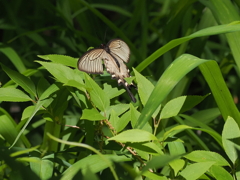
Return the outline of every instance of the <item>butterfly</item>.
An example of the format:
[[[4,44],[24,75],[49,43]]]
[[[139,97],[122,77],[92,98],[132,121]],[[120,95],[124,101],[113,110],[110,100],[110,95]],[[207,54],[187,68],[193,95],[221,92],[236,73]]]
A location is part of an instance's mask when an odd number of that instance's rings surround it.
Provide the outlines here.
[[[111,39],[106,45],[102,44],[100,48],[95,48],[88,51],[81,56],[78,61],[78,69],[85,72],[93,74],[103,74],[103,68],[102,61],[103,61],[107,72],[111,74],[112,78],[117,80],[119,85],[123,85],[128,93],[130,97],[133,102],[137,102],[130,90],[130,87],[138,88],[132,83],[130,84],[125,81],[124,78],[130,77],[129,72],[129,70],[125,64],[129,62],[130,52],[130,50],[128,46],[123,40],[119,39]]]

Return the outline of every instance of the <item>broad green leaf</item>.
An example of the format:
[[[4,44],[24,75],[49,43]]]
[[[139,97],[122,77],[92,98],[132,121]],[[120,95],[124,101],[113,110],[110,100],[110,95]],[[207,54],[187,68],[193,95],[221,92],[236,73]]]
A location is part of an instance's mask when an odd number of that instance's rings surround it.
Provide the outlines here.
[[[64,82],[64,86],[70,86],[75,87],[84,92],[86,91],[86,86],[78,81],[74,80],[71,80],[67,81],[65,84]]]
[[[165,154],[158,156],[153,156],[151,160],[146,163],[146,166],[144,166],[141,172],[144,173],[145,171],[149,171],[149,169],[157,169],[165,166],[172,161],[179,158],[179,156],[172,156]]]
[[[174,171],[174,175],[177,176],[177,175],[179,172],[179,171],[183,169],[185,165],[185,161],[182,159],[178,159],[171,161],[169,164],[169,165]]]
[[[25,71],[26,69],[25,65],[24,64],[19,56],[16,52],[15,50],[8,46],[7,46],[2,43],[0,43],[0,51],[7,56],[12,63],[13,63],[17,70],[21,73]]]
[[[186,97],[185,101],[182,108],[181,107],[180,113],[182,113],[193,108],[194,107],[204,100],[204,99],[210,95],[210,93],[207,94],[203,96],[191,95]]]
[[[41,77],[37,84],[37,93],[38,97],[42,97],[41,96],[44,92],[50,85],[50,83],[43,77]]]
[[[204,95],[206,96],[183,96],[175,98],[169,101],[163,108],[161,112],[160,119],[164,119],[172,117],[178,115],[178,114],[186,111],[192,108],[206,98],[209,95]]]
[[[124,113],[117,122],[116,128],[117,127],[119,128],[115,130],[118,132],[119,132],[123,130],[127,125],[130,121],[131,116],[131,112],[129,111],[128,111]]]
[[[145,105],[154,88],[154,85],[147,79],[138,72],[133,68],[135,76],[136,76],[136,79],[138,83],[138,90],[139,96],[143,105]]]
[[[157,156],[158,155],[163,155],[163,153],[160,147],[161,146],[159,146],[153,142],[144,142],[142,143],[128,143],[128,146],[133,148],[136,149],[140,150],[144,152],[146,152],[153,155]]]
[[[0,88],[0,101],[18,102],[32,101],[32,99],[27,95],[23,92],[21,90],[12,88]]]
[[[39,55],[37,56],[43,59],[48,60],[49,60],[55,63],[57,63],[68,66],[75,68],[77,68],[77,58],[73,58],[69,56],[63,55],[54,54],[51,54],[47,55]]]
[[[99,180],[98,176],[94,173],[93,173],[91,169],[87,166],[85,173],[84,174],[83,173],[84,177],[83,179],[86,180]],[[75,177],[74,178],[75,180]]]
[[[179,113],[182,108],[185,101],[187,97],[188,96],[182,96],[177,98],[176,98],[168,102],[163,108],[161,112],[160,119],[165,119],[175,116]]]
[[[107,140],[111,141],[109,140],[114,140],[120,142],[142,142],[154,140],[157,140],[157,138],[152,134],[146,131],[138,129],[133,129],[131,130],[127,130],[115,136],[110,138],[110,139]]]
[[[134,127],[137,121],[137,120],[139,117],[141,113],[131,104],[130,105],[130,111],[131,115],[130,120],[131,118],[131,123],[132,127]],[[146,123],[142,129],[143,130],[147,131],[151,133],[152,133],[153,129],[152,131],[152,127],[149,122],[147,123]]]
[[[176,141],[169,142],[167,143],[170,155],[178,155],[186,153],[185,146],[184,148],[183,142],[180,142],[182,141],[177,139]]]
[[[70,80],[74,80],[76,75],[76,73],[70,68],[61,64],[47,62],[39,61],[35,61],[41,64],[45,68],[59,81],[63,83],[67,83]]]
[[[186,179],[190,180],[194,180],[197,179],[210,169],[210,167],[216,162],[198,162],[200,163],[196,163],[189,165],[184,169],[180,172],[180,175]]]
[[[167,96],[170,92],[181,79],[184,76],[190,71],[202,63],[207,62],[206,60],[200,59],[194,56],[186,54],[184,54],[175,60],[165,71],[159,80],[153,91],[150,96],[141,114],[135,127],[141,129],[147,122],[151,117],[152,115]]]
[[[15,122],[12,118],[4,109],[0,108],[0,133],[2,137],[6,140],[8,144],[12,144],[17,136],[19,132],[18,131],[16,128],[17,124]],[[22,138],[16,142],[16,146],[19,147],[24,147],[23,140]],[[30,145],[29,143],[28,145]]]
[[[41,159],[36,157],[32,157],[32,159],[38,160],[35,162],[30,162],[30,166],[31,170],[37,174],[41,179],[42,180],[46,180],[52,177],[54,167],[54,163],[51,161],[47,159]]]
[[[85,82],[88,89],[89,87],[89,92],[91,100],[95,105],[98,108],[103,112],[107,110],[107,109],[110,105],[110,100],[108,96],[106,94],[98,85],[95,81],[93,81],[91,77],[85,73]]]
[[[28,78],[22,74],[12,70],[2,64],[1,65],[3,69],[13,81],[24,89],[25,91],[34,96],[37,97],[36,93],[36,89],[34,83]]]
[[[31,106],[29,106],[25,108],[22,114],[21,120],[23,120],[30,117],[30,115],[34,109],[36,107],[33,105]]]
[[[23,75],[27,77],[29,77],[39,72],[39,69],[27,69],[27,70],[21,73]],[[8,87],[16,83],[11,79],[11,80],[4,84],[3,87]]]
[[[108,115],[105,117],[109,117],[109,115],[113,109],[118,117],[119,116],[125,112],[129,109],[129,104],[117,104],[115,105],[109,106],[109,109],[108,107],[106,114]]]
[[[95,109],[85,109],[84,108],[83,113],[81,117],[81,119],[84,119],[92,121],[97,121],[106,119],[107,118],[103,116]]]
[[[214,165],[209,169],[211,170],[209,170],[212,175],[213,175],[215,179],[220,180],[234,180],[231,174],[222,167],[215,165]]]
[[[118,124],[119,124],[118,121],[119,123],[119,118],[114,110],[113,111],[112,109],[111,114],[109,121],[111,126],[113,127],[116,132],[120,132],[117,130],[119,129]]]
[[[234,143],[234,139],[235,140],[239,139],[240,135],[240,132],[239,127],[235,121],[232,117],[228,117],[227,121],[225,123],[222,134],[222,141],[224,149],[227,155],[232,162],[234,165],[239,157],[238,156],[237,148],[239,152],[240,146],[238,144]]]
[[[215,162],[215,165],[222,166],[230,166],[230,164],[219,154],[215,152],[208,151],[204,151],[200,150],[198,151],[194,151],[184,156],[186,158],[192,161],[197,162],[209,162],[207,161]]]
[[[104,89],[103,89],[105,93],[106,93],[110,100],[111,99],[115,97],[117,97],[126,91],[123,89],[119,90],[115,87],[116,88],[112,88],[112,86],[107,84],[108,83],[104,83]]]

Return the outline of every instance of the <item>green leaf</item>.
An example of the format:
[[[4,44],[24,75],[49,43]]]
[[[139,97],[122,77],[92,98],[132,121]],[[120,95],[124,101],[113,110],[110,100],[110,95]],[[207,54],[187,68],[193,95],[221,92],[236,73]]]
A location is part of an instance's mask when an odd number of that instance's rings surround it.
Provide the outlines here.
[[[201,121],[201,119],[196,119],[190,116],[188,116],[183,114],[179,115],[184,118],[185,118],[185,120],[189,121],[188,125],[192,124],[191,125],[191,127],[193,122],[194,127],[197,126],[201,127],[202,130],[206,132],[210,135],[217,141],[220,146],[222,146],[222,139],[220,134],[218,133],[213,129],[208,126],[208,125]],[[206,148],[204,149],[208,149],[203,141],[198,137],[194,138],[195,140],[196,141],[201,141],[198,143],[202,144],[201,146]],[[182,121],[178,118],[180,117],[175,117],[177,121],[181,124],[186,124],[185,121]]]
[[[84,92],[86,91],[86,86],[78,81],[74,80],[71,80],[67,81],[64,85],[64,86],[68,86],[75,87]]]
[[[238,144],[234,143],[234,140],[236,140],[240,138],[240,132],[239,127],[235,121],[232,117],[228,117],[228,118],[224,126],[222,134],[222,141],[224,149],[227,155],[232,162],[234,165],[239,157],[238,156],[237,148],[239,152],[240,146]]]
[[[158,155],[163,155],[163,153],[160,147],[160,146],[157,145],[157,143],[151,142],[146,142],[142,143],[128,143],[128,146],[133,148],[136,149],[140,150],[144,152],[146,152],[153,155],[157,156]]]
[[[95,109],[84,109],[83,112],[82,117],[79,119],[84,119],[92,121],[97,121],[106,119],[107,118],[103,116]]]
[[[167,165],[172,161],[179,158],[179,156],[172,156],[165,154],[158,156],[153,156],[151,160],[146,163],[146,166],[143,167],[142,172],[143,174],[145,171],[149,171],[149,169],[157,169],[163,167]]]
[[[231,94],[221,73],[221,71],[216,61],[208,61],[208,62],[200,65],[199,67],[201,71],[211,90],[215,100],[220,110],[222,115],[225,120],[230,116],[238,123],[238,126],[240,126],[240,116],[239,111],[236,106],[234,102]]]
[[[137,129],[133,129],[131,130],[127,130],[115,136],[110,138],[110,139],[107,140],[111,141],[109,140],[114,140],[120,142],[142,142],[154,140],[157,140],[157,138],[152,134],[146,131]]]
[[[88,90],[90,95],[90,97],[92,101],[96,106],[98,108],[102,111],[103,111],[103,112],[107,110],[110,105],[110,100],[109,98],[103,90],[97,85],[95,81],[91,80],[93,79],[85,73],[85,81],[87,88],[89,88],[89,90]]]
[[[24,89],[25,91],[34,96],[37,97],[36,93],[36,89],[34,83],[28,78],[22,74],[12,70],[8,68],[2,64],[1,65],[3,69],[13,81]]]
[[[18,102],[20,102],[32,101],[32,99],[27,95],[25,93],[18,89],[10,88],[0,88],[0,101]]]
[[[172,128],[164,133],[163,140],[166,140],[168,137],[172,137],[176,134],[184,130],[188,129],[192,129],[192,127],[184,125],[179,125],[177,126]]]
[[[48,98],[55,92],[59,90],[58,86],[57,86],[54,84],[52,84],[41,96],[35,105],[35,107],[32,112],[30,117],[28,119],[24,126],[21,130],[13,143],[10,148],[13,147],[26,128],[27,126],[30,122],[34,116],[39,110],[46,102],[49,103],[49,99]],[[1,87],[0,90],[2,89]]]
[[[117,122],[116,128],[117,127],[116,131],[119,132],[123,130],[127,125],[130,121],[131,116],[130,111],[128,111],[124,113]]]
[[[180,113],[181,113],[190,109],[199,103],[207,97],[209,95],[204,95],[206,96],[184,96],[178,97],[169,101],[163,108],[161,112],[160,119],[165,119],[176,116],[177,115]]]
[[[167,143],[170,155],[176,155],[185,154],[186,152],[185,148],[182,141],[178,139],[177,140],[170,142]]]
[[[38,97],[42,97],[41,96],[46,89],[50,86],[50,84],[45,78],[41,77],[37,84],[37,93]]]
[[[117,97],[125,92],[125,90],[124,89],[118,90],[118,88],[114,87],[116,88],[112,88],[112,86],[107,84],[108,83],[104,83],[104,89],[103,89],[105,93],[106,93],[110,100],[111,99],[115,97]]]
[[[177,175],[179,172],[179,171],[183,169],[185,165],[185,161],[181,159],[177,159],[175,160],[170,162],[169,165],[174,171],[174,175],[177,176]]]
[[[133,68],[135,76],[136,76],[136,79],[138,83],[138,90],[139,96],[143,105],[145,106],[147,101],[149,98],[154,88],[153,84],[147,79],[138,72]]]
[[[117,129],[119,129],[118,125],[119,125],[118,121],[119,123],[119,118],[114,110],[113,111],[112,109],[111,114],[109,121],[111,125],[117,133],[118,132],[120,131]]]
[[[132,127],[134,127],[137,121],[137,120],[139,117],[141,113],[138,111],[137,110],[131,103],[130,106],[130,110],[131,116],[130,120],[131,118],[131,123]],[[152,133],[153,129],[152,131],[152,127],[149,122],[147,123],[146,123],[142,129],[143,130],[147,131],[151,133]]]
[[[146,171],[142,174],[145,176],[149,179],[156,180],[154,179],[159,180],[168,180],[168,178],[167,177],[163,175],[159,175],[155,173],[148,171]]]
[[[219,154],[214,152],[208,151],[204,151],[200,150],[198,151],[194,151],[184,156],[186,158],[192,161],[197,162],[215,162],[215,165],[222,166],[229,166],[230,168],[230,164]]]
[[[16,52],[15,50],[8,46],[6,46],[2,43],[0,43],[0,51],[7,56],[12,63],[13,63],[17,70],[21,73],[25,71],[26,69],[25,65],[24,64],[19,56]]]
[[[88,156],[78,161],[71,166],[64,172],[62,178],[61,176],[61,180],[69,180],[73,178],[76,173],[80,170],[84,173],[90,168],[93,173],[96,173],[105,169],[110,165],[105,161],[103,161],[102,157],[98,155],[90,155],[92,156]],[[119,162],[130,161],[130,159],[123,156],[113,155],[104,155],[104,157],[115,162]]]
[[[160,56],[177,46],[194,38],[199,37],[214,35],[219,34],[232,32],[236,31],[240,31],[240,24],[223,24],[225,25],[220,25],[206,28],[198,31],[188,36],[172,40],[173,41],[168,42],[168,43],[157,50],[149,56],[136,67],[136,69],[139,73],[147,67],[153,62],[159,58]],[[184,66],[180,66],[178,67],[182,67]]]
[[[178,115],[178,114],[182,108],[185,101],[187,97],[188,96],[182,96],[180,97],[179,97],[169,101],[163,108],[161,112],[160,119],[165,119]]]
[[[57,80],[63,83],[67,83],[68,81],[73,80],[77,81],[81,78],[77,72],[70,68],[61,64],[53,63],[48,62],[36,61],[46,68]]]
[[[191,55],[185,54],[175,60],[165,71],[159,80],[156,86],[150,96],[141,114],[135,127],[141,129],[148,121],[159,106],[162,102],[167,96],[170,92],[181,79],[184,76],[190,71],[202,63],[207,62],[206,60],[200,59]]]
[[[212,175],[213,175],[215,179],[220,180],[234,180],[231,174],[222,167],[215,165],[214,165],[209,169],[211,170],[209,170]]]
[[[30,167],[33,172],[39,176],[42,180],[46,180],[52,177],[54,164],[53,162],[47,159],[41,159],[36,157],[32,157],[33,161],[34,160],[36,161],[30,162]]]
[[[119,116],[125,112],[129,109],[129,104],[117,104],[115,105],[109,106],[109,109],[108,107],[106,114],[108,115],[105,117],[109,117],[109,115],[112,111],[113,109],[118,117]]]
[[[184,169],[180,172],[180,175],[186,179],[192,180],[197,179],[201,176],[207,171],[211,168],[210,167],[215,163],[213,162],[198,162],[200,163],[196,163],[189,165]]]
[[[8,142],[6,143],[12,144],[17,136],[19,132],[18,131],[16,128],[17,124],[16,123],[12,118],[4,109],[0,108],[0,133],[3,138]],[[20,147],[24,147],[23,140],[24,139],[21,139],[16,142],[16,146]]]
[[[49,60],[55,63],[58,63],[63,65],[68,66],[75,68],[77,68],[77,58],[73,58],[69,56],[63,55],[53,54],[49,54],[51,55],[39,55],[37,56],[43,59],[48,60]]]

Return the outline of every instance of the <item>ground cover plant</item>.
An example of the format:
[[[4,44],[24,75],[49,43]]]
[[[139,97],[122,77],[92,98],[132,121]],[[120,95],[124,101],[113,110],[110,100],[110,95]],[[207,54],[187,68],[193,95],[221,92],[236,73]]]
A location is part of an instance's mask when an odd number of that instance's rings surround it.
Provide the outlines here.
[[[160,0],[149,1],[143,0],[123,1],[87,1],[81,0],[61,1],[35,0],[31,1],[15,0],[14,4],[9,1],[1,1],[0,12],[0,127],[0,179],[67,179],[122,179],[151,180],[184,179],[229,180],[240,178],[238,157],[239,153],[240,122],[239,105],[240,33],[239,0],[174,0],[170,1]],[[129,83],[134,82],[138,88],[131,90],[137,101],[132,102],[124,88],[118,85],[105,70],[102,75],[93,75],[78,70],[77,65],[78,60],[89,48],[96,47],[118,37],[128,44],[131,51],[130,60],[127,65],[130,70],[131,77],[124,79]]]

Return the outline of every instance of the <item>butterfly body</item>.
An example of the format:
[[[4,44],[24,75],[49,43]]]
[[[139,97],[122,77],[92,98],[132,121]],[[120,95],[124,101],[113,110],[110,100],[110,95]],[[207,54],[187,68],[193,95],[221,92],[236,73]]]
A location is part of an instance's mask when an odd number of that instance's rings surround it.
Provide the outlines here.
[[[86,52],[83,56],[79,58],[78,63],[78,69],[85,72],[95,74],[102,74],[103,72],[103,67],[102,62],[103,60],[107,72],[111,74],[112,78],[117,80],[119,85],[123,85],[127,91],[131,98],[133,102],[137,102],[135,98],[132,94],[129,89],[130,86],[136,87],[133,83],[129,84],[123,79],[129,77],[130,77],[128,67],[124,64],[128,62],[129,62],[130,50],[126,43],[120,39],[113,39],[108,42],[107,45],[101,44],[101,48],[98,48],[92,49]]]

